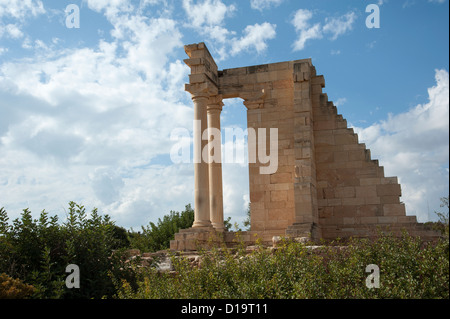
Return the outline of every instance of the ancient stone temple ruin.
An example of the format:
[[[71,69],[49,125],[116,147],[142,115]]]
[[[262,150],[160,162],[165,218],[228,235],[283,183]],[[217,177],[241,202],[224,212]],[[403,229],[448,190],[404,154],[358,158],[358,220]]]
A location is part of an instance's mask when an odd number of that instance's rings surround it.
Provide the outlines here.
[[[358,142],[358,137],[323,91],[325,84],[324,76],[318,74],[310,59],[220,70],[203,42],[185,46],[185,50],[189,58],[184,61],[192,70],[185,90],[191,93],[194,106],[194,154],[195,176],[195,220],[192,228],[180,231],[171,242],[171,250],[190,250],[207,241],[212,235],[226,243],[232,243],[235,233],[224,231],[222,184],[222,169],[220,161],[211,161],[199,154],[211,143],[202,134],[220,128],[220,115],[225,98],[241,98],[247,110],[248,129],[266,129],[267,138],[253,143],[259,147],[269,142],[270,129],[277,129],[277,170],[267,173],[261,169],[268,165],[258,160],[249,162],[249,185],[251,208],[251,229],[241,234],[243,240],[250,243],[259,238],[264,242],[271,242],[273,236],[309,237],[313,240],[371,236],[380,228],[387,228],[394,233],[405,229],[411,234],[426,238],[436,236],[434,232],[426,230],[422,224],[418,224],[415,216],[407,216],[404,204],[400,201],[401,188],[396,177],[386,177],[377,160],[372,160],[370,152],[365,145]],[[220,149],[214,149],[215,155],[220,159]],[[249,135],[249,149],[251,144]]]

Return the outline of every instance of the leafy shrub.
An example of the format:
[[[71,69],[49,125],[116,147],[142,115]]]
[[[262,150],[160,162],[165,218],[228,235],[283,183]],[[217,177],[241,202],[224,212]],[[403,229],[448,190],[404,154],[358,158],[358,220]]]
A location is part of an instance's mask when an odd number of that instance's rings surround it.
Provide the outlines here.
[[[0,276],[0,299],[23,299],[28,297],[33,294],[34,290],[33,286],[24,283],[18,279],[14,279],[8,276],[3,272]]]
[[[33,298],[99,298],[114,294],[114,285],[108,273],[121,268],[122,258],[111,258],[113,250],[119,248],[124,242],[123,236],[108,216],[100,216],[95,208],[88,217],[85,207],[70,201],[69,206],[67,221],[60,225],[56,216],[49,218],[47,212],[42,211],[38,220],[32,218],[31,213],[28,209],[24,210],[20,218],[15,219],[11,225],[8,224],[8,218],[4,209],[0,209],[0,271],[31,284],[35,287]],[[65,279],[68,275],[65,270],[68,264],[75,264],[79,266],[80,272],[80,289],[66,289],[65,284]]]
[[[161,250],[168,249],[170,246],[170,240],[174,240],[174,235],[181,229],[186,229],[191,227],[194,221],[194,212],[190,204],[185,206],[185,210],[180,213],[179,212],[171,211],[169,215],[165,215],[162,220],[158,219],[157,226],[151,221],[147,227],[142,226],[142,233],[131,232],[129,235],[131,247],[146,252],[155,252]]]
[[[201,267],[193,267],[188,260],[180,257],[173,257],[174,273],[160,273],[151,269],[139,274],[138,287],[134,288],[125,281],[118,281],[116,298],[190,298],[197,299],[224,298],[228,299],[295,298],[415,298],[449,298],[449,252],[448,242],[443,240],[435,244],[424,244],[418,239],[405,234],[401,239],[387,235],[381,235],[374,240],[352,239],[343,249],[338,243],[313,249],[298,243],[287,243],[278,250],[259,249],[247,255],[244,250],[215,249],[202,253]],[[366,287],[366,279],[368,275],[365,270],[368,264],[375,264],[380,267],[380,289],[370,289]]]

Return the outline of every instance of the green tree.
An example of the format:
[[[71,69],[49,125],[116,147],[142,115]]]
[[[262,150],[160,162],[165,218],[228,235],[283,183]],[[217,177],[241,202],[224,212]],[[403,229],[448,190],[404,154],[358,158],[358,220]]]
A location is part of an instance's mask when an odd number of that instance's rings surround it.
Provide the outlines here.
[[[447,211],[441,212],[435,212],[437,215],[439,219],[440,226],[442,233],[446,235],[448,238],[449,234],[449,196],[445,197],[440,198],[441,202],[440,208],[447,208]]]
[[[4,273],[13,278],[17,278],[34,287],[33,298],[101,298],[105,296],[112,296],[115,288],[109,273],[122,268],[121,258],[112,258],[112,252],[123,244],[123,240],[117,228],[108,216],[100,216],[95,208],[88,216],[85,207],[70,201],[67,221],[60,226],[57,216],[49,217],[47,212],[42,211],[38,219],[33,219],[31,213],[28,209],[23,210],[21,217],[14,220],[12,224],[8,224],[8,217],[4,208],[0,209],[0,273]],[[80,269],[80,289],[67,289],[64,284],[67,274],[65,270],[68,264],[77,264]]]
[[[194,221],[194,212],[190,204],[185,206],[185,210],[181,212],[172,211],[161,219],[159,217],[157,224],[151,222],[146,227],[142,226],[142,233],[136,233],[134,232],[130,233],[130,246],[133,248],[140,249],[141,251],[152,252],[167,249],[170,247],[170,240],[174,240],[174,235],[181,229],[186,229],[191,227]]]

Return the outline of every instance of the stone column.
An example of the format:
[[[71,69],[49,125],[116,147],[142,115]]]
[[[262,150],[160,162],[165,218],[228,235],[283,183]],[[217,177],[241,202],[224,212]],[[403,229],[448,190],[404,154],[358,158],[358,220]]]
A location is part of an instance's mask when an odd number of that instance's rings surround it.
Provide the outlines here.
[[[207,110],[209,137],[208,149],[210,158],[209,162],[209,181],[210,203],[210,219],[214,228],[219,231],[224,231],[223,199],[222,178],[222,166],[221,162],[222,158],[221,145],[222,147],[221,138],[221,133],[220,116],[223,105],[222,98],[221,95],[210,98]]]
[[[204,94],[197,94],[192,97],[194,104],[194,182],[195,186],[194,193],[194,203],[195,207],[194,212],[194,221],[192,228],[211,227],[210,216],[209,178],[208,158],[207,153],[202,155],[203,151],[207,145],[208,141],[202,139],[203,132],[207,129],[207,105],[209,97],[206,93]]]

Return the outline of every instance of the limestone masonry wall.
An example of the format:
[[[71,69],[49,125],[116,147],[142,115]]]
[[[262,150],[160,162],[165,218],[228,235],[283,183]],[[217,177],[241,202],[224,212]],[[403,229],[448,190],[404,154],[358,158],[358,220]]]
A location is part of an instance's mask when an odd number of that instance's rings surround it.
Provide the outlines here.
[[[309,237],[313,240],[373,236],[380,227],[398,233],[405,229],[412,235],[427,238],[437,238],[438,234],[417,223],[416,216],[406,216],[405,205],[400,201],[401,189],[397,177],[384,177],[384,170],[377,161],[371,158],[370,150],[358,141],[358,137],[323,91],[325,80],[322,75],[318,75],[310,59],[292,61],[222,70],[218,70],[217,66],[204,43],[185,46],[189,59],[184,61],[191,67],[190,83],[185,87],[193,96],[195,119],[201,120],[201,131],[211,128],[220,128],[220,114],[223,105],[222,99],[241,97],[247,109],[247,124],[249,129],[266,129],[266,150],[270,149],[269,137],[271,127],[277,129],[276,147],[278,151],[276,171],[265,174],[261,171],[268,165],[258,160],[249,161],[249,182],[251,209],[251,230],[242,234],[244,240],[250,242],[258,237],[269,243],[274,236]],[[171,244],[172,249],[183,250],[194,247],[198,241],[205,241],[212,232],[216,239],[231,243],[235,235],[223,231],[222,175],[220,164],[202,161],[195,164],[195,219],[193,228],[180,231]],[[249,137],[249,151],[259,149],[264,142],[258,132],[258,143],[251,145]],[[207,141],[195,144],[197,140],[194,135],[194,148],[205,147]]]
[[[417,221],[415,216],[406,216],[405,205],[400,201],[401,193],[401,187],[396,177],[385,177],[383,167],[379,166],[378,160],[372,160],[370,152],[364,144],[360,144],[352,128],[348,128],[346,120],[337,113],[337,108],[328,99],[327,94],[322,93],[321,89],[317,88],[312,94],[313,106],[315,149],[316,159],[317,191],[319,218],[323,238],[331,239],[336,237],[365,236],[375,231],[376,226],[389,226],[391,230],[399,230],[404,228],[415,234],[420,232],[420,227],[416,227]]]

